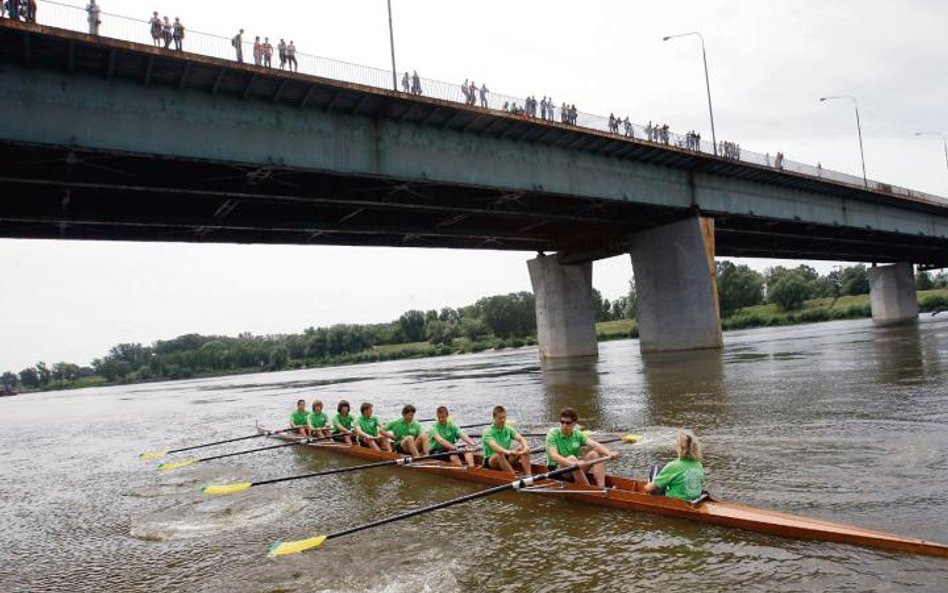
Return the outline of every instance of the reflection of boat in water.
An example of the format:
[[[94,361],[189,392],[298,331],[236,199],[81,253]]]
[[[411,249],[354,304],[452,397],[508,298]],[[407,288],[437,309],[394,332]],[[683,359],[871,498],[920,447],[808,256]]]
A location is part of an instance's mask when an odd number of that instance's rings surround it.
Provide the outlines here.
[[[527,487],[519,488],[520,492],[550,495],[579,502],[629,511],[646,512],[770,534],[786,538],[818,540],[944,557],[948,558],[948,545],[930,542],[838,523],[760,509],[743,505],[706,499],[694,504],[678,499],[643,493],[644,481],[608,475],[605,489],[577,485],[570,482],[551,480],[541,481]],[[400,465],[412,470],[493,486],[508,484],[513,480],[510,473],[480,467],[481,459],[478,455],[478,467],[473,468],[453,466],[445,462],[428,460]],[[309,443],[301,446],[311,449],[355,457],[372,462],[401,459],[402,455],[338,443]],[[297,440],[301,437],[279,434],[271,437],[288,442]],[[547,468],[541,465],[533,465],[534,474],[546,472]],[[258,427],[260,434],[268,431]]]

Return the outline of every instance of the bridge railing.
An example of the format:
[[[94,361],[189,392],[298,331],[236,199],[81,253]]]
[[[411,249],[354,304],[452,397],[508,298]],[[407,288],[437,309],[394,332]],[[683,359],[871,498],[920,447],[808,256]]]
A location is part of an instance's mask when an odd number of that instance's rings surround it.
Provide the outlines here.
[[[730,157],[737,161],[774,168],[857,187],[867,186],[871,190],[916,200],[945,204],[945,200],[937,196],[871,180],[865,181],[861,177],[785,159],[778,165],[775,154],[762,154],[741,148]],[[307,74],[389,90],[392,86],[392,71],[326,58],[297,51],[298,71]],[[99,31],[100,36],[149,45],[153,45],[148,18],[138,19],[101,11]],[[84,7],[44,0],[39,3],[37,22],[41,24],[84,33],[89,33],[88,15]],[[186,29],[183,44],[185,53],[232,60],[237,58],[229,37]],[[456,84],[420,77],[421,95],[464,104],[465,98],[460,81]],[[486,108],[499,111],[525,107],[525,99],[490,91],[486,95]],[[609,128],[609,117],[577,111],[574,125],[603,132],[616,134]],[[656,143],[688,149],[687,137],[670,131],[666,138],[660,136]],[[246,63],[253,63],[253,41],[255,36],[245,32],[243,39],[243,58]],[[646,126],[632,123],[631,136],[639,140],[651,141]],[[703,139],[696,146],[696,152],[712,155],[716,152],[712,142]],[[561,103],[551,100],[553,104],[550,120],[560,122],[562,117]],[[277,49],[278,37],[269,41],[274,47],[272,62],[274,68],[280,67]],[[620,121],[617,136],[627,136],[627,129]],[[482,107],[479,90],[472,104]],[[402,90],[403,71],[397,77],[398,90]],[[722,157],[725,153],[720,146],[718,152]],[[656,127],[663,122],[652,122]],[[172,19],[179,15],[167,15]]]

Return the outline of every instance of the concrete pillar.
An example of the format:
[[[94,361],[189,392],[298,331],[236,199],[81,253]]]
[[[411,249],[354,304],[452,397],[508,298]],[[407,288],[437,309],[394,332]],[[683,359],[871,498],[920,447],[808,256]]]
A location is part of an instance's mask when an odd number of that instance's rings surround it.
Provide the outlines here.
[[[713,218],[694,217],[681,221],[638,233],[633,238],[631,253],[637,296],[637,316],[639,328],[640,348],[643,353],[723,347],[715,275]]]
[[[908,322],[917,320],[919,311],[913,265],[909,263],[902,262],[892,265],[871,267],[869,271],[870,295],[872,316],[875,323],[886,324]]]
[[[583,356],[596,356],[598,352],[592,291],[592,262],[574,265],[560,265],[555,256],[540,256],[527,262],[535,299],[538,345],[541,358],[561,358]]]

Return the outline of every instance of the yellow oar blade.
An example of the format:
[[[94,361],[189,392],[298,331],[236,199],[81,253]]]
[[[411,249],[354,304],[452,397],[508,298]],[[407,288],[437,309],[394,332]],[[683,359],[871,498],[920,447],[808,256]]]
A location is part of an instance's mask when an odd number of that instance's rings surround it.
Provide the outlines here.
[[[207,486],[202,489],[203,493],[211,495],[223,495],[236,493],[248,489],[253,485],[249,482],[244,482],[242,483],[211,485]]]
[[[155,451],[151,452],[146,452],[140,453],[139,458],[143,460],[149,460],[157,458],[164,457],[168,453],[165,451]]]
[[[326,539],[326,535],[321,535],[306,539],[288,542],[274,542],[270,547],[269,552],[269,556],[273,557],[298,553],[315,548],[322,544]]]
[[[185,460],[174,462],[163,463],[158,466],[158,470],[164,471],[177,469],[191,465],[197,462],[199,460],[196,458],[191,458]]]
[[[511,425],[515,425],[517,423],[516,419],[511,418],[507,418],[505,422],[505,424]]]
[[[622,437],[622,441],[626,443],[633,444],[637,442],[643,438],[639,435],[633,434],[628,434]]]

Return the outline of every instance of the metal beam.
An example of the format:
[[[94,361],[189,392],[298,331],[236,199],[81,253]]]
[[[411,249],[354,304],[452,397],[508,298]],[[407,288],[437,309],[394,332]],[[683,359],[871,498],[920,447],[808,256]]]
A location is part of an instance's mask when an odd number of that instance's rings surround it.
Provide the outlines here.
[[[31,41],[29,32],[25,31],[23,33],[23,50],[24,64],[28,67],[32,67],[32,60]],[[15,1],[17,0],[10,0]]]
[[[108,55],[108,59],[106,73],[106,80],[110,81],[113,79],[114,75],[116,60],[116,52],[115,48],[110,48]]]
[[[186,61],[178,86],[179,89],[183,89],[186,84],[187,78],[189,74],[191,66],[191,61]]]
[[[250,76],[245,87],[242,97],[245,101],[249,96],[254,83],[256,80],[258,75],[255,73]]]
[[[216,95],[220,84],[225,72],[225,68],[219,68],[217,75],[211,89],[211,95]]]
[[[154,56],[149,55],[147,59],[145,70],[143,78],[143,84],[147,86],[150,84],[151,77],[153,66],[154,60]]]
[[[316,84],[311,84],[307,90],[307,91],[300,103],[299,106],[300,109],[304,108],[307,104],[316,88]]]
[[[69,40],[67,47],[67,53],[66,72],[72,75],[75,71],[75,41]]]

